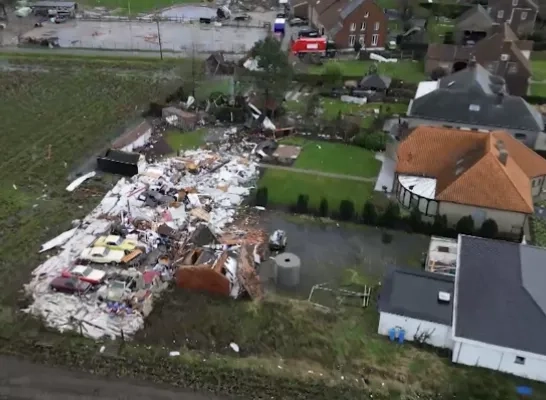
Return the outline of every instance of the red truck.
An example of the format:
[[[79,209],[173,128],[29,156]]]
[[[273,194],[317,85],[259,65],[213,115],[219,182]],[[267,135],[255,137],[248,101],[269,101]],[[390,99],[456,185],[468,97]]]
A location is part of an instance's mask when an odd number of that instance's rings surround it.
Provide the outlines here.
[[[317,54],[317,53],[324,57],[334,57],[336,53],[336,48],[334,42],[330,41],[325,37],[309,38],[311,37],[303,37],[297,39],[293,41],[291,46],[291,50],[293,54],[301,57],[308,53]]]

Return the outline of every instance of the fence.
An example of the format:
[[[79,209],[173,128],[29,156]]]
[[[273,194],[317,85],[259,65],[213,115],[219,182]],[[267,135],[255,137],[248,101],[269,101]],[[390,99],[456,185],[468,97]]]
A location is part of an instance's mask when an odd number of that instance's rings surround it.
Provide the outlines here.
[[[162,23],[179,23],[190,24],[209,25],[200,22],[199,19],[179,17],[169,17],[158,15],[150,15],[141,17],[135,16],[108,16],[89,14],[78,15],[77,20],[85,21],[108,22],[138,22],[157,23],[158,21]],[[228,27],[245,28],[264,29],[271,30],[271,24],[263,21],[254,21],[252,20],[246,21],[223,20],[218,22],[213,21],[210,25],[221,28],[223,26]]]

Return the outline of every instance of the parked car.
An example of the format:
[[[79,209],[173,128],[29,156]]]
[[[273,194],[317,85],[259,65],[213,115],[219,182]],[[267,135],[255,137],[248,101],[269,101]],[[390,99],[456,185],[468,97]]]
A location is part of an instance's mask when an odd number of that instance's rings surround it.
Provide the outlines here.
[[[62,272],[62,277],[69,278],[74,278],[95,285],[100,284],[104,279],[106,275],[106,272],[87,266],[77,265],[73,267]]]
[[[120,263],[125,256],[125,252],[121,250],[113,250],[106,247],[91,247],[83,250],[80,256],[81,259],[97,263]]]
[[[251,16],[246,14],[242,15],[238,15],[233,17],[233,21],[249,21],[251,20]]]
[[[123,276],[117,279],[112,281],[106,286],[99,289],[98,296],[99,300],[104,301],[110,301],[119,302],[125,299],[132,291],[136,285],[136,283],[133,279],[129,278],[123,279]]]
[[[67,21],[68,20],[68,16],[62,15],[58,15],[54,18],[54,22],[57,24],[63,23]]]
[[[289,20],[289,25],[294,27],[303,26],[307,26],[308,24],[308,20],[303,18],[296,17]]]
[[[69,278],[61,276],[52,280],[49,285],[51,289],[56,292],[61,292],[71,294],[84,294],[90,291],[93,285],[88,282],[73,278]]]
[[[101,236],[93,243],[93,247],[106,247],[113,250],[119,250],[127,252],[133,251],[139,243],[135,240],[126,239],[120,236],[114,235],[109,235],[107,236]]]
[[[320,35],[319,31],[315,29],[303,29],[298,32],[298,38],[307,37],[312,38],[319,37]]]

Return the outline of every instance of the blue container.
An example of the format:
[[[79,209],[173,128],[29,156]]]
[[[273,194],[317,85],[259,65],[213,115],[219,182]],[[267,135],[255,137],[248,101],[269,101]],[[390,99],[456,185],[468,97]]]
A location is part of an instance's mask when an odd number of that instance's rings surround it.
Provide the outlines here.
[[[391,341],[395,341],[396,337],[396,329],[394,328],[390,328],[388,332],[389,338]]]
[[[398,340],[399,344],[403,344],[405,337],[405,333],[406,333],[404,329],[400,329],[398,336]]]

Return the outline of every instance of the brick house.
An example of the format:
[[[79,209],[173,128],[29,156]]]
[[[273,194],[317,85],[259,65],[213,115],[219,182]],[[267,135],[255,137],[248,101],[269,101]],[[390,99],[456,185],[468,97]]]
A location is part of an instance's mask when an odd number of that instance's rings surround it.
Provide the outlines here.
[[[495,22],[501,24],[507,22],[514,32],[519,36],[533,33],[535,22],[539,11],[539,7],[535,1],[531,0],[490,0],[488,3],[488,10],[491,17]]]
[[[388,29],[388,20],[381,7],[372,0],[310,0],[308,16],[309,14],[310,23],[318,29],[321,33],[330,37],[336,44],[339,49],[352,49],[354,45],[357,41],[361,43],[364,50],[383,50],[387,39]]]

